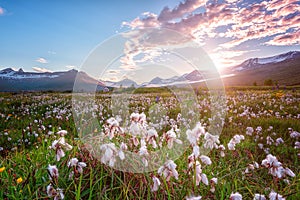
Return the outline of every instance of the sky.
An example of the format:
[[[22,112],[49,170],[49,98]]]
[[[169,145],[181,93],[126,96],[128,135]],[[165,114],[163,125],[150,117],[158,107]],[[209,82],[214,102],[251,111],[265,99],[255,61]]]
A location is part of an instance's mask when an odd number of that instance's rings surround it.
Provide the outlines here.
[[[191,37],[206,51],[218,69],[236,65],[249,58],[270,56],[300,49],[300,1],[294,0],[214,0],[210,1],[202,0],[113,0],[109,1],[83,0],[62,1],[56,0],[28,0],[24,1],[18,0],[0,0],[0,69],[11,67],[17,69],[21,68],[25,71],[49,72],[70,70],[74,68],[79,69],[92,50],[104,41],[116,34],[145,27],[160,28],[166,28]],[[132,65],[134,55],[130,56],[126,55],[121,61]],[[114,76],[118,77],[119,70],[114,70]]]

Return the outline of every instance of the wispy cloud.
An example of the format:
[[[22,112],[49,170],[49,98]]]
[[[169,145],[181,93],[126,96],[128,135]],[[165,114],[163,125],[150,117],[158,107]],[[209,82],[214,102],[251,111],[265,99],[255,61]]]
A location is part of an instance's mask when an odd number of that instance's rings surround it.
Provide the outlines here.
[[[48,62],[45,58],[41,57],[40,57],[34,61],[44,64],[48,63]]]
[[[57,53],[54,51],[48,51],[48,55],[49,54],[55,55]]]
[[[73,69],[78,68],[76,66],[72,65],[66,65],[68,66],[64,66],[68,69]]]
[[[271,40],[266,43],[268,45],[284,46],[285,45],[293,45],[300,44],[300,30],[286,34],[282,34],[275,37]]]
[[[32,67],[33,70],[37,72],[49,72],[51,73],[54,72],[45,68],[36,67]]]
[[[0,16],[5,14],[5,9],[4,8],[0,6]]]

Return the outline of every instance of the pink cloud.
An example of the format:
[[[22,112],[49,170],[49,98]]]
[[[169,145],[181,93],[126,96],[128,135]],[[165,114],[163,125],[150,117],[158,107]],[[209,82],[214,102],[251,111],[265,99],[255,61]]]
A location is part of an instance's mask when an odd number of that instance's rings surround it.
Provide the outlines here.
[[[34,61],[44,64],[48,63],[48,61],[44,58],[40,57]]]
[[[32,67],[33,70],[37,72],[42,72],[40,73],[49,72],[51,73],[54,72],[45,68],[36,67]]]
[[[271,40],[266,43],[268,45],[284,46],[285,45],[300,45],[300,30],[297,31],[292,33],[284,34],[279,35],[275,37]]]
[[[260,3],[254,3],[245,7],[237,4],[237,0],[228,0],[222,3],[207,1],[187,0],[172,9],[166,7],[157,15],[150,13],[143,14],[142,17],[138,17],[130,22],[124,22],[124,24],[132,28],[143,27],[147,27],[168,28],[179,32],[184,35],[192,36],[200,45],[205,45],[206,41],[210,39],[222,38],[226,38],[226,42],[217,44],[225,51],[238,46],[247,41],[265,38],[272,38],[267,44],[278,45],[284,45],[296,44],[299,42],[292,42],[290,38],[296,38],[300,25],[300,7],[297,0],[279,0],[263,1]],[[232,56],[236,55],[227,52],[227,60],[221,56],[224,62],[232,63]],[[221,31],[217,28],[226,26],[226,28]],[[294,29],[294,33],[287,33],[290,29]],[[200,6],[203,11],[199,13]],[[275,35],[276,37],[272,39]]]
[[[164,8],[159,15],[158,18],[159,21],[166,22],[174,19],[181,18],[186,14],[192,12],[201,6],[205,5],[206,0],[186,0],[184,3],[180,2],[180,4],[178,6],[171,10],[167,7]]]

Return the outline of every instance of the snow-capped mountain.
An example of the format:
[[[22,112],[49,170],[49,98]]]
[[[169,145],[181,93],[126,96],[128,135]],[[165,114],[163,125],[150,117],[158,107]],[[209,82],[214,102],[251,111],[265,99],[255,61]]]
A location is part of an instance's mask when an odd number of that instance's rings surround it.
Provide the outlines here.
[[[291,51],[286,53],[274,56],[262,58],[251,58],[245,61],[239,65],[231,68],[234,71],[240,71],[258,68],[262,67],[265,65],[269,64],[273,64],[289,60],[292,60],[300,57],[300,52],[298,51]]]
[[[200,72],[196,70],[182,75],[164,79],[160,77],[155,77],[151,81],[138,85],[134,80],[126,79],[117,82],[107,81],[98,81],[88,75],[84,72],[79,72],[76,70],[63,71],[50,73],[50,72],[41,73],[31,72],[25,72],[21,69],[17,70],[11,68],[0,70],[0,91],[17,91],[47,91],[51,90],[56,91],[72,91],[73,89],[75,79],[77,76],[77,83],[80,83],[79,91],[94,91],[96,85],[98,90],[107,90],[107,88],[117,88],[122,87],[126,88],[134,86],[135,87],[159,87],[173,85],[196,84],[205,82],[204,78]],[[251,85],[255,82],[259,85],[263,85],[265,79],[272,79],[280,84],[289,85],[295,85],[300,84],[300,51],[291,51],[286,53],[270,57],[262,58],[251,58],[236,66],[228,68],[222,72],[221,76],[225,85]]]
[[[101,90],[105,88],[105,85],[89,76],[84,72],[79,72],[73,69],[73,70],[57,72],[50,73],[50,72],[41,73],[31,72],[24,72],[23,69],[15,70],[11,68],[7,68],[0,71],[0,91],[47,91],[51,90],[56,91],[65,91],[69,90],[69,91],[73,90],[74,82],[77,76],[77,82],[80,83],[80,90],[93,90],[97,84],[97,89]]]

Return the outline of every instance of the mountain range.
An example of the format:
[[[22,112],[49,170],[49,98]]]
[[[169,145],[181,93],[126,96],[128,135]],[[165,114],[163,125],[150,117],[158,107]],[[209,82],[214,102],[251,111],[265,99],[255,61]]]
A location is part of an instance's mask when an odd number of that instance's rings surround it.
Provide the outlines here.
[[[0,71],[0,91],[16,92],[23,91],[72,91],[75,79],[77,75],[76,81],[80,84],[81,88],[77,90],[88,91],[93,91],[97,85],[97,91],[105,90],[117,87],[157,87],[171,85],[177,85],[185,83],[197,84],[206,82],[201,72],[196,70],[189,73],[184,74],[180,76],[176,76],[165,79],[157,77],[148,82],[143,83],[139,85],[131,79],[124,79],[118,82],[104,81],[99,81],[91,77],[84,72],[75,70],[56,72],[51,73],[49,72],[40,73],[32,72],[25,72],[21,69],[17,70],[13,70],[12,68],[7,68]],[[271,79],[282,85],[300,85],[300,51],[291,51],[286,53],[269,57],[261,58],[251,58],[236,66],[227,68],[221,72],[221,77],[223,77],[223,83],[227,86],[233,86],[252,85],[254,82],[259,85],[262,85],[266,79]]]

